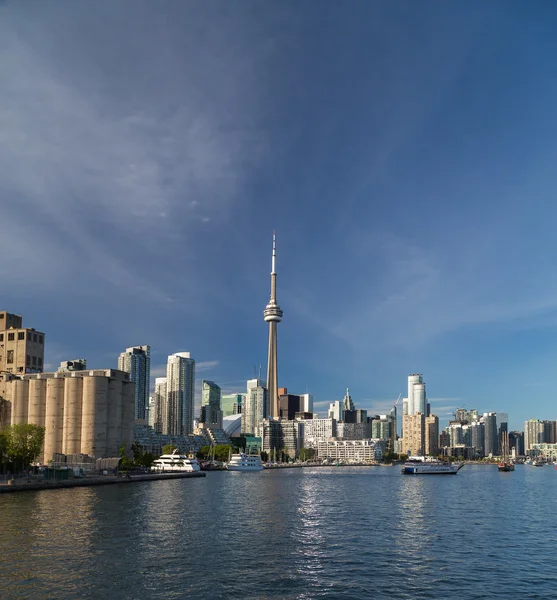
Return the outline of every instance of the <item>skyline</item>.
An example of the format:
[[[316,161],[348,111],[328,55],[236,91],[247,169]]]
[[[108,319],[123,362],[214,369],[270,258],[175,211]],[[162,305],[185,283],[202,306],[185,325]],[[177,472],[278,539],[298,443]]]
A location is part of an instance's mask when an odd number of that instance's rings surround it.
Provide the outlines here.
[[[557,83],[549,76],[557,46],[550,24],[557,16],[557,6],[542,2],[532,11],[518,3],[494,2],[486,6],[355,2],[351,12],[334,3],[302,6],[296,3],[184,4],[117,3],[7,2],[0,4],[0,46],[4,59],[0,73],[0,195],[6,226],[0,240],[3,307],[47,335],[45,358],[51,366],[85,354],[91,369],[116,365],[118,354],[134,344],[150,344],[153,379],[173,352],[191,351],[199,378],[213,379],[224,392],[243,391],[255,365],[266,365],[267,329],[261,321],[261,305],[268,297],[268,237],[275,227],[280,234],[280,300],[289,317],[280,330],[279,385],[297,393],[311,392],[321,413],[349,387],[358,407],[385,414],[405,387],[407,373],[424,373],[433,410],[440,418],[460,406],[509,413],[511,429],[520,429],[529,418],[555,419],[552,376],[557,359],[557,279],[551,266],[557,247],[551,227],[557,211],[553,198]]]

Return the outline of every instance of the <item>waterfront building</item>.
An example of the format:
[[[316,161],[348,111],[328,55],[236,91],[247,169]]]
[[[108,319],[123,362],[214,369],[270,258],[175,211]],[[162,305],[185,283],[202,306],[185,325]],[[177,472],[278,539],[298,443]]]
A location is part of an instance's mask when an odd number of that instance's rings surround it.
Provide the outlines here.
[[[130,381],[127,373],[111,369],[31,374],[18,376],[7,374],[4,381],[5,397],[11,406],[9,425],[34,424],[45,428],[45,438],[41,461],[46,462],[53,459],[55,454],[74,455],[83,453],[95,458],[119,456],[119,449],[123,445],[129,448],[133,442],[134,430],[134,383]]]
[[[312,420],[303,420],[303,443],[305,448],[316,448],[319,441],[327,440],[337,436],[337,420],[330,418],[313,418]]]
[[[291,458],[295,458],[303,446],[303,423],[299,421],[278,419],[263,419],[260,430],[262,442],[262,450],[267,453],[270,457],[275,453],[283,451]]]
[[[336,440],[322,440],[317,443],[317,454],[320,459],[327,459],[335,461],[350,462],[361,462],[378,461],[382,459],[384,442],[379,440],[367,439],[361,440],[346,440],[342,441]]]
[[[536,419],[532,419],[525,422],[524,427],[524,446],[525,452],[527,455],[533,444],[544,443],[544,423],[541,421]]]
[[[424,425],[425,429],[425,448],[424,446],[425,455],[437,456],[439,452],[438,442],[439,428],[439,421],[438,417],[434,415],[426,416]]]
[[[247,391],[245,401],[245,405],[242,409],[242,434],[254,436],[260,426],[263,419],[267,418],[268,393],[263,381],[259,379],[247,380]]]
[[[268,411],[271,418],[280,418],[278,387],[278,368],[277,345],[277,324],[282,320],[283,312],[277,303],[276,298],[276,234],[273,232],[272,266],[271,271],[271,290],[270,299],[264,311],[264,320],[269,323],[269,340],[268,355],[267,378],[268,402]]]
[[[509,448],[511,452],[516,456],[525,456],[524,439],[524,432],[520,431],[510,431],[509,434]]]
[[[44,364],[44,354],[45,334],[32,328],[23,328],[22,316],[9,313],[5,311],[0,311],[0,372],[6,372],[15,374],[42,373]]]
[[[415,456],[420,456],[424,455],[425,449],[425,414],[421,413],[403,416],[403,445],[404,453]]]
[[[528,455],[534,458],[540,457],[548,461],[553,461],[557,460],[557,443],[533,443],[528,451]]]
[[[201,422],[207,424],[213,425],[218,428],[222,428],[222,421],[223,415],[221,409],[221,388],[212,381],[202,380],[202,394],[201,417]]]
[[[470,425],[470,445],[474,450],[476,457],[483,457],[485,454],[485,426],[483,422],[477,421],[473,421]]]
[[[118,368],[119,370],[130,374],[130,380],[135,383],[135,418],[145,420],[150,386],[150,345],[130,347],[120,354],[118,360]]]
[[[74,360],[62,361],[57,371],[60,372],[82,371],[86,370],[86,359],[72,359]]]
[[[163,424],[162,433],[172,435],[187,435],[193,433],[194,423],[194,397],[195,375],[195,361],[188,352],[179,352],[169,356],[167,364],[167,379],[165,420]]]
[[[221,408],[223,413],[223,417],[227,417],[233,415],[242,414],[242,407],[246,394],[236,393],[232,394],[226,394],[221,396]]]
[[[337,421],[344,421],[344,411],[343,404],[339,401],[335,401],[330,404],[328,412],[328,418],[333,419]]]
[[[497,423],[497,417],[496,413],[484,413],[482,419],[484,423],[485,441],[485,456],[497,456],[499,453],[499,439]]]

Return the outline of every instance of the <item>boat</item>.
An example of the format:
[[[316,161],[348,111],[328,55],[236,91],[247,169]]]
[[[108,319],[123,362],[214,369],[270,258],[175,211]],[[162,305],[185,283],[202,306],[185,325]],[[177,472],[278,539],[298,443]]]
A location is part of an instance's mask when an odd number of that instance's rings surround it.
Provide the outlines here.
[[[544,462],[540,460],[535,460],[537,461],[533,461],[532,465],[535,467],[543,467],[545,463]]]
[[[498,472],[509,472],[515,470],[515,466],[513,462],[509,458],[508,437],[508,433],[502,433],[502,439],[503,459],[498,465]]]
[[[243,453],[235,454],[231,456],[229,461],[226,465],[226,469],[230,471],[260,471],[264,469],[263,464],[259,455],[254,455]]]
[[[447,461],[445,462],[437,460],[427,460],[423,457],[410,457],[405,463],[401,471],[404,474],[420,475],[433,474],[456,474],[465,465],[462,463],[452,463]]]
[[[172,472],[191,472],[200,471],[200,466],[196,458],[189,458],[188,456],[178,453],[178,450],[174,450],[171,454],[164,454],[154,461],[151,467],[151,471],[159,473]]]

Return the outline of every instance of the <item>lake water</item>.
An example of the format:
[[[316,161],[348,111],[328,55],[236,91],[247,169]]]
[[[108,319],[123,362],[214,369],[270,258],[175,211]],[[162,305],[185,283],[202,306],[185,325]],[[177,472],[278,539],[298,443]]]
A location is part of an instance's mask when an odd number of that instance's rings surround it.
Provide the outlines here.
[[[293,469],[248,473],[208,472],[206,478],[0,495],[0,599],[8,599],[212,599],[345,599],[378,598],[401,599],[557,598],[557,470],[518,465],[514,473],[498,473],[495,466],[466,466],[455,476],[402,476],[397,467]]]

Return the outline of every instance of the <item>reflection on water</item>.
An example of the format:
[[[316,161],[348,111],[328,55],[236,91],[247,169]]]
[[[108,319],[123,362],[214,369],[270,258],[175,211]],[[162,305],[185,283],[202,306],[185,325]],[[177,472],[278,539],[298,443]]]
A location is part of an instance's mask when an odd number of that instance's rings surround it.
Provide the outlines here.
[[[0,599],[65,600],[80,598],[95,600],[193,598],[203,600],[226,598],[266,599],[457,598],[461,599],[523,597],[553,598],[557,581],[553,567],[554,548],[551,532],[556,522],[554,500],[557,490],[557,474],[554,470],[520,467],[512,474],[501,474],[491,467],[466,467],[455,477],[405,477],[395,468],[332,468],[265,471],[258,473],[209,473],[205,479],[160,481],[141,484],[5,495],[0,498]],[[535,570],[528,557],[535,557]]]

